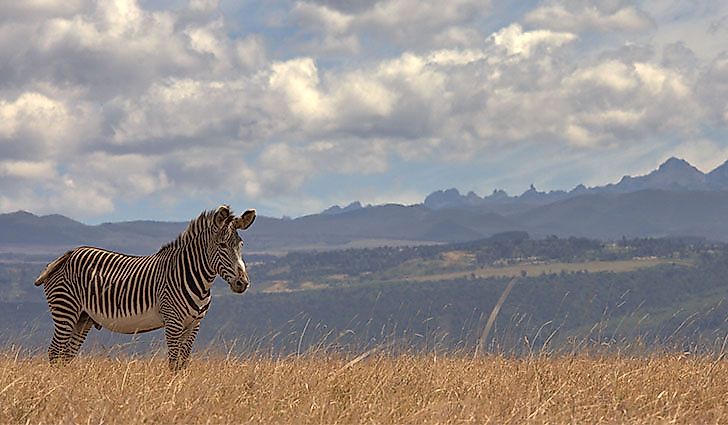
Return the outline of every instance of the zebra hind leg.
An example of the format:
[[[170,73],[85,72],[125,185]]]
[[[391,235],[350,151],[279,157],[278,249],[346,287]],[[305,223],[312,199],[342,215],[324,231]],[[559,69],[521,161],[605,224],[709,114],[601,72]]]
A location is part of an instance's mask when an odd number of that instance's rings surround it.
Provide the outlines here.
[[[55,325],[54,334],[48,349],[48,353],[49,361],[54,364],[68,360],[67,354],[71,338],[74,332],[75,327],[79,317],[79,313],[62,314],[57,311],[52,311],[52,317]]]
[[[66,360],[70,360],[77,356],[79,350],[85,340],[90,329],[94,326],[94,322],[86,312],[82,312],[75,326],[72,334],[68,343],[66,352],[64,353],[64,357]]]

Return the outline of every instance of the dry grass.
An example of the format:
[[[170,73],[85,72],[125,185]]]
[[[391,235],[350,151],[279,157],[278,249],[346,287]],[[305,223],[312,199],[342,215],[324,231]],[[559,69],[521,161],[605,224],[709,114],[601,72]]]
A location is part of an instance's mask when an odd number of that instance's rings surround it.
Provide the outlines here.
[[[428,355],[372,356],[359,361],[324,354],[285,358],[246,358],[229,360],[213,357],[196,357],[188,370],[175,376],[167,371],[163,358],[115,359],[87,355],[65,367],[52,368],[41,358],[17,358],[7,353],[0,356],[0,423],[457,423],[728,423],[728,361],[705,356],[657,355],[644,358],[584,355],[517,359],[494,356],[479,358]]]
[[[525,271],[528,276],[537,276],[543,274],[548,274],[564,272],[569,273],[584,271],[594,273],[607,271],[616,272],[626,272],[668,264],[677,264],[685,266],[689,266],[693,264],[684,260],[677,260],[658,258],[620,260],[610,261],[591,261],[570,263],[558,262],[535,264],[526,263],[499,267],[483,267],[470,270],[441,273],[434,273],[423,275],[413,275],[389,280],[424,281],[435,281],[450,280],[474,276],[478,278],[505,277],[518,277]]]

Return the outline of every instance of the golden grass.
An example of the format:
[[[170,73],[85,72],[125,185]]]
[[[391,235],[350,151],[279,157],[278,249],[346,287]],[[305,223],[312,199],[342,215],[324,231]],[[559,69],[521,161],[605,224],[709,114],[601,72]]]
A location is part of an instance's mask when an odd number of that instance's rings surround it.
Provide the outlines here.
[[[373,356],[359,361],[323,354],[284,358],[247,358],[228,360],[216,357],[196,357],[188,370],[175,375],[168,372],[163,357],[114,359],[87,355],[64,367],[51,367],[41,358],[18,359],[8,354],[0,355],[0,423],[422,423],[716,423],[728,423],[728,361],[708,356],[660,355],[646,357],[594,356],[585,355],[515,359],[496,355],[475,359],[467,357],[426,355]]]

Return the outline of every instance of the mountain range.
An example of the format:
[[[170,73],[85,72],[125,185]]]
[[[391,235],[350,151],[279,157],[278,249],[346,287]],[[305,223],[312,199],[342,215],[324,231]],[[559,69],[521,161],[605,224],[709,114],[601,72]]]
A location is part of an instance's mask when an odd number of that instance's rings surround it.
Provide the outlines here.
[[[457,189],[442,190],[431,193],[422,204],[431,209],[455,208],[473,206],[501,206],[511,204],[536,204],[541,205],[589,194],[620,194],[636,192],[646,190],[659,190],[679,192],[698,191],[717,191],[728,190],[728,161],[708,173],[704,173],[683,159],[671,157],[652,172],[643,176],[633,177],[625,175],[618,183],[610,184],[588,188],[581,183],[570,191],[559,190],[547,192],[539,192],[532,184],[529,189],[519,196],[510,196],[503,190],[494,190],[491,195],[481,197],[472,192],[462,196]]]
[[[683,159],[671,158],[645,176],[626,176],[616,183],[590,188],[580,184],[570,191],[539,192],[533,185],[521,195],[511,196],[500,189],[482,197],[472,192],[463,195],[456,189],[438,190],[427,196],[422,203],[408,206],[396,204],[365,206],[357,201],[344,207],[333,206],[320,213],[292,219],[260,217],[246,235],[246,244],[252,252],[278,252],[299,249],[322,249],[414,243],[448,242],[474,240],[502,232],[516,230],[529,232],[534,238],[555,235],[560,237],[579,236],[603,239],[618,239],[624,237],[693,236],[728,242],[728,162],[705,174]],[[90,226],[60,215],[37,216],[28,212],[0,214],[0,252],[33,253],[56,253],[67,247],[87,244],[139,254],[151,253],[185,229],[186,222],[131,221]]]

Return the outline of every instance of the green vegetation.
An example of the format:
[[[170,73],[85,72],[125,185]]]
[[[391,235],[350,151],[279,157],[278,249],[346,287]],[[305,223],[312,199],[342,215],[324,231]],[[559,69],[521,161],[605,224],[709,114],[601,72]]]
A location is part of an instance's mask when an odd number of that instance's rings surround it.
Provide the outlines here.
[[[502,307],[485,347],[493,351],[520,353],[543,348],[571,350],[585,346],[644,347],[650,349],[667,346],[683,350],[720,350],[728,331],[728,245],[689,239],[638,239],[607,243],[577,238],[532,240],[517,232],[466,244],[348,250],[324,252],[293,252],[281,257],[252,255],[248,260],[255,290],[238,297],[220,283],[213,291],[214,302],[200,332],[201,343],[238,340],[235,350],[256,351],[262,348],[285,352],[301,352],[312,348],[361,349],[386,343],[406,349],[448,350],[472,350],[477,346],[488,317],[513,275],[519,278]],[[0,262],[0,285],[7,285],[17,297],[0,302],[0,326],[6,339],[20,335],[23,344],[37,346],[47,343],[50,323],[41,291],[30,284],[46,259],[1,257]],[[154,340],[154,334],[140,337],[140,341]]]
[[[279,292],[403,281],[445,281],[464,278],[512,277],[524,274],[528,276],[565,272],[621,272],[667,264],[691,265],[700,257],[724,250],[724,245],[693,239],[641,239],[623,240],[617,243],[608,243],[582,238],[559,239],[555,236],[540,240],[530,240],[525,232],[507,232],[487,239],[466,243],[409,247],[391,247],[318,252],[293,252],[281,257],[259,257],[251,268],[257,291]]]

